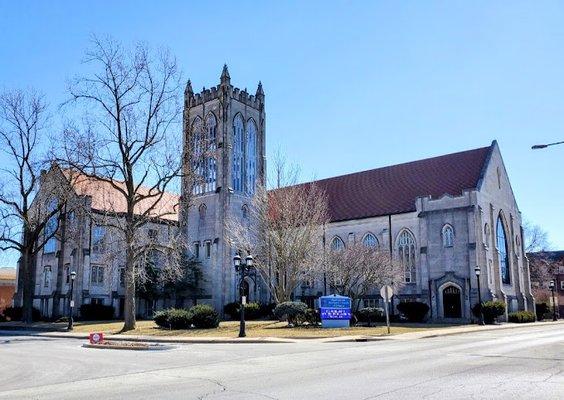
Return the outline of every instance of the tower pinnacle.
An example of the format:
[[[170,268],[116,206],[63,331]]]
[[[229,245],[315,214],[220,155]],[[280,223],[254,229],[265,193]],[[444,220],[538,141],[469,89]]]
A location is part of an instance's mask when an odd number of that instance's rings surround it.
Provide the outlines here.
[[[230,83],[230,77],[228,69],[227,64],[224,64],[224,65],[220,79],[221,84],[224,85],[229,85]]]
[[[261,81],[259,81],[258,86],[256,91],[256,95],[257,97],[262,96],[264,96],[264,93]]]
[[[185,92],[184,91],[185,96],[192,97],[194,93],[193,92],[192,86],[191,84],[191,80],[188,80],[186,85]]]

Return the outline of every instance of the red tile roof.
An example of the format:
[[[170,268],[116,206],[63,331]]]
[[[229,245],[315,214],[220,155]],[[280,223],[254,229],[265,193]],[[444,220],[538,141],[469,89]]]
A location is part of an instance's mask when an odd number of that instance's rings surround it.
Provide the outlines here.
[[[67,178],[72,180],[72,184],[76,193],[80,196],[90,196],[92,200],[91,208],[96,211],[118,213],[125,213],[127,209],[127,205],[124,196],[108,182],[82,175],[69,177],[69,171],[64,171]],[[179,196],[169,192],[164,192],[163,196],[148,216],[158,219],[170,221],[178,221]],[[149,207],[152,207],[156,197],[140,201],[135,208],[135,214],[140,214],[146,212]],[[139,193],[145,195],[149,193],[149,188],[143,186],[139,188]],[[126,188],[123,182],[114,181],[116,185]]]
[[[428,196],[438,198],[446,194],[454,196],[461,195],[464,190],[476,188],[489,153],[494,145],[490,146],[376,169],[324,179],[314,182],[326,193],[328,200],[330,221],[340,221],[411,212],[416,211],[415,201],[417,197]]]

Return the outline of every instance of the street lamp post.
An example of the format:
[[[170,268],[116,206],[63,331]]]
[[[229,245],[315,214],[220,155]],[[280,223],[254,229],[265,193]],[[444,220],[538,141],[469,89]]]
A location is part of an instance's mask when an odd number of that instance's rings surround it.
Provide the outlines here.
[[[74,287],[74,281],[76,277],[76,273],[77,272],[73,271],[70,274],[70,283],[69,310],[68,325],[67,330],[72,332],[73,328],[73,315],[74,301],[73,297]]]
[[[244,263],[241,262],[241,257],[237,254],[234,258],[234,262],[235,270],[240,273],[241,276],[239,284],[240,298],[240,324],[239,337],[246,337],[245,326],[245,306],[246,300],[244,294],[244,286],[245,278],[248,272],[252,269],[253,265],[253,257],[250,255],[247,256]]]
[[[484,319],[482,309],[482,300],[481,295],[480,280],[481,270],[480,266],[476,266],[474,270],[477,280],[478,299],[479,305],[479,323],[480,325],[484,325]]]
[[[553,313],[553,321],[557,321],[556,305],[555,298],[555,281],[553,280],[552,279],[549,283],[549,287],[552,293],[552,297]]]

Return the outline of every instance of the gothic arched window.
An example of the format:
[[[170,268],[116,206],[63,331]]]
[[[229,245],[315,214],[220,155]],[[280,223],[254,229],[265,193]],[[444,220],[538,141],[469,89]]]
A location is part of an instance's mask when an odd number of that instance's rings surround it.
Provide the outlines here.
[[[217,168],[215,156],[216,148],[217,124],[216,119],[213,113],[210,113],[207,118],[206,122],[207,128],[207,147],[206,162],[205,169],[206,167],[205,186],[205,191],[208,192],[215,191],[216,187],[217,173]]]
[[[496,232],[496,244],[498,252],[499,261],[501,277],[504,284],[510,284],[510,274],[508,254],[508,249],[505,228],[503,222],[501,214],[497,219]]]
[[[341,251],[345,248],[345,244],[342,239],[338,236],[336,236],[332,239],[330,247],[332,251]]]
[[[415,282],[415,240],[412,234],[405,228],[399,235],[397,244],[399,259],[404,271],[404,279],[406,283],[410,283]]]
[[[257,130],[255,122],[252,118],[247,121],[246,142],[245,156],[246,170],[246,193],[251,195],[254,194],[256,181],[256,160]]]
[[[192,147],[192,170],[195,176],[193,191],[194,194],[200,194],[204,192],[205,175],[204,146],[204,139],[202,136],[202,119],[198,117],[193,120],[192,127],[191,145]]]
[[[234,119],[233,126],[233,143],[232,156],[233,160],[232,167],[232,182],[233,190],[237,192],[242,192],[244,183],[244,123],[241,114],[237,114]]]
[[[46,240],[45,244],[43,249],[44,253],[54,253],[56,250],[57,240],[55,236],[55,233],[58,227],[58,215],[52,215],[45,224],[44,233]],[[47,205],[47,211],[50,213],[56,210],[58,203],[57,199],[51,199]]]
[[[363,237],[362,242],[364,246],[376,248],[378,245],[378,241],[375,235],[371,233],[368,233]]]
[[[199,213],[199,218],[201,222],[205,220],[207,209],[207,207],[205,203],[202,203],[199,207],[198,211]]]
[[[448,224],[447,224],[443,226],[442,233],[443,246],[446,247],[453,247],[454,243],[454,232],[452,226]]]

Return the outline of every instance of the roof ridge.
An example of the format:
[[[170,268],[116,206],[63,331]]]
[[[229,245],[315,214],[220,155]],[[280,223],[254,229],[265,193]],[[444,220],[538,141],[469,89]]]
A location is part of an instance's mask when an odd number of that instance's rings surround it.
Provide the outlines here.
[[[93,180],[102,183],[108,184],[110,183],[106,180],[110,180],[116,183],[126,184],[124,180],[115,179],[103,176],[102,175],[90,176],[79,171],[77,172],[80,176],[76,178],[84,177],[86,179]],[[158,191],[160,192],[180,197],[180,194],[167,190],[163,191]],[[151,187],[144,185],[140,185],[139,188],[150,190]],[[61,170],[65,173],[71,169],[67,168]],[[99,177],[98,179],[95,177]],[[77,182],[73,182],[73,184],[75,183]]]
[[[434,160],[442,158],[461,155],[467,153],[482,151],[492,148],[492,145],[482,147],[459,151],[457,152],[444,154],[400,163],[374,168],[353,172],[315,180],[303,182],[291,185],[285,187],[290,187],[309,184],[323,182],[331,180],[375,171],[382,170],[395,167],[404,166],[421,162]],[[283,189],[284,187],[271,189],[274,190],[279,189]]]

